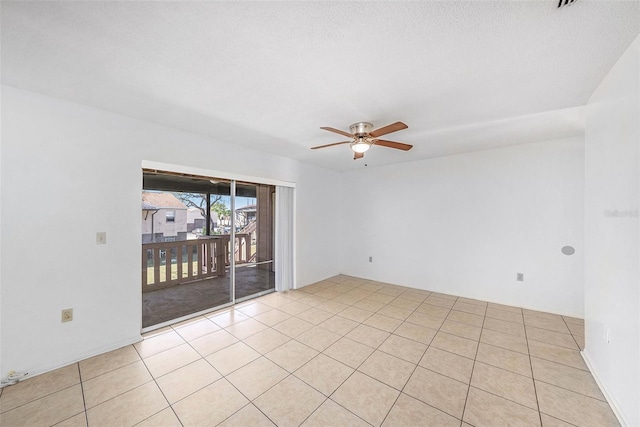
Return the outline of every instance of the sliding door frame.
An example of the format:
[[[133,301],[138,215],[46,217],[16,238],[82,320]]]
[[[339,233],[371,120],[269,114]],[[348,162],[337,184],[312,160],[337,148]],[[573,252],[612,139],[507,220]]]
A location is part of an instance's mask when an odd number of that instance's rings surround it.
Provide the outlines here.
[[[183,165],[172,164],[146,160],[142,160],[141,171],[145,169],[161,172],[167,172],[191,175],[229,180],[231,184],[230,195],[231,206],[232,215],[235,215],[236,182],[243,182],[295,188],[296,184],[292,182],[253,176],[251,176],[216,170],[205,169]],[[235,295],[235,255],[230,256],[230,271],[231,301],[225,304],[168,321],[140,329],[143,333],[216,311],[233,306],[237,303],[264,295],[275,291],[275,289],[271,289],[237,299]],[[231,249],[231,254],[235,253],[235,226],[232,226],[230,235]],[[294,270],[292,271],[295,282],[295,237],[292,242],[293,248],[291,266]],[[278,268],[278,261],[274,255],[273,261],[274,270]],[[294,225],[295,223],[295,195],[294,197]],[[276,224],[278,212],[276,208],[275,219]],[[140,319],[142,319],[142,313],[140,313]],[[142,301],[139,306],[142,307]]]

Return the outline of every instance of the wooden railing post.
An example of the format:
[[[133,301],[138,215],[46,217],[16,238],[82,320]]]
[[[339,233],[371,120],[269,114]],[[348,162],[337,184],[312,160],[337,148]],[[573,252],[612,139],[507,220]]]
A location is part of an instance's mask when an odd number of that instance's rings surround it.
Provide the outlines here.
[[[203,269],[203,244],[201,244],[197,246],[197,259],[198,271],[197,276],[201,276]]]
[[[147,285],[148,285],[147,280],[148,282],[148,268],[147,255],[148,251],[143,246],[142,251],[142,291],[144,292]]]
[[[159,277],[160,279],[160,248],[158,247],[154,247],[153,251],[154,267],[154,283],[158,283],[160,282]]]
[[[171,248],[172,247],[168,246],[165,249],[165,282],[171,281]]]
[[[212,266],[213,258],[213,245],[211,241],[207,241],[204,245],[206,256],[206,274],[210,274],[213,270],[213,264]]]
[[[227,245],[224,239],[220,238],[221,239],[216,239],[215,244],[215,262],[216,272],[218,276],[225,276],[226,272],[226,259]]]
[[[187,245],[187,252],[188,272],[187,277],[189,278],[193,277],[193,245]]]
[[[182,278],[182,270],[183,264],[182,259],[184,245],[180,244],[182,245],[176,246],[177,274],[177,280],[181,280]]]

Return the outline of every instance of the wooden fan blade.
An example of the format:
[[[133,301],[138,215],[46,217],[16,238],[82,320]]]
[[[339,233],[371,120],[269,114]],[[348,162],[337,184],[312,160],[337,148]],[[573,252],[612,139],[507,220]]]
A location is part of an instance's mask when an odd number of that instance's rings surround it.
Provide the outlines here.
[[[315,149],[324,148],[332,146],[340,145],[344,144],[348,144],[352,142],[353,141],[342,141],[344,142],[340,142],[329,144],[319,146],[311,147],[311,149]]]
[[[397,142],[385,140],[373,140],[372,142],[373,144],[387,147],[406,151],[410,150],[413,146],[411,145]]]
[[[398,122],[391,124],[370,132],[369,135],[374,138],[394,132],[408,128],[409,127],[405,124],[401,122]]]
[[[354,160],[356,160],[364,157],[364,153],[362,153],[354,152]]]
[[[337,129],[329,127],[321,127],[321,129],[336,133],[351,138],[355,138],[354,135],[351,134],[347,132]]]

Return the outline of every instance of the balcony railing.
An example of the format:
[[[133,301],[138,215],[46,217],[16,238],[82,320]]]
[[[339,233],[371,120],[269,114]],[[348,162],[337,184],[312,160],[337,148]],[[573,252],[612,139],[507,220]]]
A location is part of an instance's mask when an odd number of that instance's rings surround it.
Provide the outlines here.
[[[207,236],[192,240],[152,243],[142,244],[142,291],[145,292],[174,286],[188,282],[226,275],[226,267],[230,265],[230,235],[220,235],[218,236]],[[252,258],[251,251],[251,235],[237,233],[236,240],[235,263],[248,263]]]

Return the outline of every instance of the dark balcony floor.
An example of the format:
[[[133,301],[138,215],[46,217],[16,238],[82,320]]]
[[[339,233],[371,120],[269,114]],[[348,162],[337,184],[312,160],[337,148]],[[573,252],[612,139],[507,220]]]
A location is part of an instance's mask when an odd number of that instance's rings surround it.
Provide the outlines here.
[[[143,293],[142,298],[142,327],[144,328],[165,322],[225,304],[230,303],[230,274],[225,276],[177,285],[172,287]],[[275,288],[275,272],[253,267],[243,267],[236,270],[236,299],[242,298]]]

